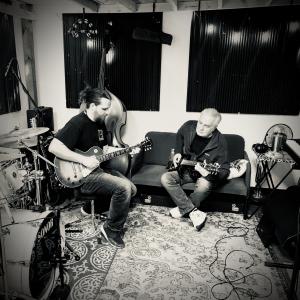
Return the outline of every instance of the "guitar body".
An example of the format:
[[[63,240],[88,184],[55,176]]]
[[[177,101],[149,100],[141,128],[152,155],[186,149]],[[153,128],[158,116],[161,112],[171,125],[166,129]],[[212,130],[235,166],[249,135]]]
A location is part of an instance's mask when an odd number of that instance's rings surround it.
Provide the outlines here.
[[[197,179],[201,177],[201,174],[197,171],[192,166],[180,165],[177,170],[178,174],[179,174],[180,178],[183,178],[183,176],[185,172],[186,171],[187,171],[189,175],[192,179],[193,181],[197,181]]]
[[[84,178],[91,173],[95,169],[89,169],[81,164],[79,163],[67,161],[56,157],[55,156],[54,163],[56,167],[55,169],[57,177],[62,184],[67,187],[72,188],[78,187],[84,183]],[[99,156],[103,154],[103,152],[101,148],[94,146],[89,149],[88,151],[84,152],[77,149],[76,148],[75,152],[85,156],[89,157],[94,155]]]

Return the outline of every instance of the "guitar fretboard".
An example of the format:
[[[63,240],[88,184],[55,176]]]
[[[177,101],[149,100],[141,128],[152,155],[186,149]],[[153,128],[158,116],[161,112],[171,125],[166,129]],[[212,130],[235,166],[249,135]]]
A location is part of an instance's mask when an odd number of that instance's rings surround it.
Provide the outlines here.
[[[181,163],[182,165],[193,166],[194,166],[198,163],[201,165],[199,166],[205,167],[206,164],[202,162],[187,160],[183,159]]]
[[[115,157],[119,156],[123,154],[125,154],[133,150],[133,148],[137,147],[139,144],[138,145],[129,147],[127,148],[123,148],[119,150],[109,153],[105,154],[100,156],[99,161],[102,162],[109,160]]]

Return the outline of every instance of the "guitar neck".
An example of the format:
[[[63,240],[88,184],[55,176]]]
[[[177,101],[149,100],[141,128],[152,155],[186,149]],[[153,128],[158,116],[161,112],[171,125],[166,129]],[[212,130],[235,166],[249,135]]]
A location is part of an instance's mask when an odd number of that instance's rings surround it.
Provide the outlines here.
[[[136,146],[126,147],[128,148],[123,148],[119,150],[109,153],[102,155],[97,156],[98,160],[101,162],[107,161],[111,159],[127,153],[131,152],[133,148],[137,147],[139,145],[134,145]]]
[[[191,166],[195,166],[198,162],[201,166],[203,166],[205,165],[201,162],[189,160],[184,159],[181,161],[181,165]]]

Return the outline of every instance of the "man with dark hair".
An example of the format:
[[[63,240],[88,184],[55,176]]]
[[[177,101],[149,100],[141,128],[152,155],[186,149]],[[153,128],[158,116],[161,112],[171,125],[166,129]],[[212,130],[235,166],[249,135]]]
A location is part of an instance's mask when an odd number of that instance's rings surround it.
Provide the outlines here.
[[[102,196],[110,196],[111,200],[108,218],[105,223],[101,225],[101,234],[104,239],[112,245],[122,249],[125,245],[122,236],[122,230],[128,214],[131,197],[135,195],[136,191],[136,186],[118,171],[98,168],[100,164],[94,155],[90,156],[85,156],[73,150],[77,149],[85,152],[95,145],[102,149],[106,145],[111,143],[105,125],[105,119],[110,112],[111,100],[109,93],[96,88],[90,88],[88,87],[80,93],[80,101],[83,107],[83,111],[69,120],[63,128],[57,133],[49,146],[49,151],[59,158],[68,161],[79,163],[90,169],[96,169],[86,177],[81,189],[85,193],[95,193],[99,195],[99,201]]]
[[[206,214],[198,209],[201,203],[210,193],[216,186],[226,179],[229,173],[229,164],[227,156],[227,145],[225,137],[216,129],[221,120],[221,115],[215,108],[209,108],[203,110],[200,114],[198,121],[188,121],[181,126],[176,135],[176,148],[173,163],[176,168],[183,158],[203,163],[204,164],[197,163],[193,171],[196,170],[199,178],[195,178],[192,174],[190,168],[183,169],[182,172],[175,171],[167,172],[162,175],[161,182],[177,206],[170,210],[170,215],[174,218],[180,218],[185,216],[189,216],[195,228],[199,230],[204,226],[206,219]],[[181,185],[195,181],[195,187],[193,192],[188,198]],[[216,165],[216,173],[211,173],[206,166],[213,166]]]

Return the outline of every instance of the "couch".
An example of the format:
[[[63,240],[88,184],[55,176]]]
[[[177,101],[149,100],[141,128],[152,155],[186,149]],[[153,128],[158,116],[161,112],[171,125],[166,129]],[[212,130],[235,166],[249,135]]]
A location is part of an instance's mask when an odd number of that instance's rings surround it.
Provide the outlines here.
[[[174,204],[162,186],[160,180],[163,173],[167,171],[166,167],[169,159],[171,149],[175,147],[176,133],[152,131],[147,133],[145,137],[151,139],[153,148],[149,151],[142,151],[132,159],[131,165],[130,176],[131,180],[137,185],[139,193],[143,196],[146,203],[150,203],[152,198],[161,200],[160,205],[173,206]],[[205,204],[209,208],[210,199],[214,199],[222,212],[223,203],[229,203],[230,211],[239,212],[243,211],[245,219],[247,216],[249,202],[251,169],[249,162],[245,173],[240,177],[228,180],[216,189],[212,193],[201,205],[201,209],[205,208]],[[235,134],[223,134],[228,142],[229,152],[229,160],[232,162],[241,159],[248,159],[248,155],[245,151],[245,143],[242,136]],[[189,183],[182,186],[187,193],[191,193],[194,187],[194,183]]]

